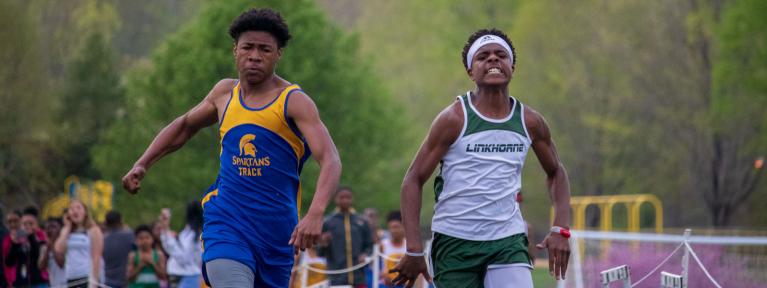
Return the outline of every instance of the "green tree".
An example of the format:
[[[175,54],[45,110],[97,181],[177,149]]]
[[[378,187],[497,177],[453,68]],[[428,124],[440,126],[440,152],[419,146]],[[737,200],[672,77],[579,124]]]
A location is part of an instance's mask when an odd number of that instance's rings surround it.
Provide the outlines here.
[[[711,84],[711,101],[708,113],[712,129],[711,137],[713,148],[710,154],[710,177],[704,177],[708,189],[702,191],[712,216],[712,225],[725,226],[732,223],[732,219],[741,206],[749,206],[749,200],[760,187],[764,191],[764,185],[759,186],[759,181],[765,173],[764,169],[754,168],[754,161],[767,153],[767,117],[764,117],[767,105],[767,36],[764,27],[767,27],[767,4],[763,1],[742,0],[728,2],[721,13],[719,24],[711,30],[716,49],[712,53],[712,66],[710,70]],[[749,222],[755,217],[741,217]],[[753,211],[762,211],[767,207],[762,204],[760,209]],[[752,201],[757,204],[765,201]]]
[[[30,16],[32,12],[22,1],[0,1],[0,56],[0,60],[3,64],[0,70],[0,103],[0,177],[0,196],[4,205],[20,205],[33,204],[44,195],[54,182],[52,174],[48,169],[53,154],[49,145],[50,135],[48,131],[51,96],[43,92],[48,83],[41,59],[42,54],[37,37],[37,24]]]
[[[162,127],[197,103],[220,78],[236,78],[231,52],[232,42],[226,32],[232,20],[241,13],[254,5],[271,7],[283,13],[294,37],[286,49],[276,72],[292,82],[298,83],[314,100],[339,149],[344,165],[342,183],[353,186],[358,191],[357,206],[395,207],[398,203],[398,188],[406,163],[400,156],[403,148],[398,140],[409,141],[404,118],[399,112],[400,104],[391,99],[373,74],[369,65],[358,55],[357,38],[342,32],[327,20],[311,1],[240,1],[210,3],[185,27],[162,44],[155,52],[151,60],[130,73],[126,82],[127,95],[124,115],[111,127],[94,153],[95,166],[109,179],[117,183]],[[218,131],[212,127],[201,131],[179,151],[166,157],[151,169],[142,186],[142,190],[136,197],[119,192],[115,204],[133,221],[153,219],[160,207],[168,206],[180,211],[187,199],[198,198],[215,179],[218,168]],[[313,193],[318,169],[316,165],[308,165],[303,175],[303,208],[307,209]]]
[[[61,149],[62,169],[65,173],[93,179],[97,179],[101,176],[92,168],[90,150],[97,142],[102,133],[116,117],[122,104],[123,96],[120,80],[111,46],[102,32],[93,32],[84,41],[73,61],[69,66],[68,74],[62,92],[58,114],[59,132],[58,143]]]
[[[71,27],[79,33],[72,37],[75,47],[66,69],[61,87],[56,114],[57,129],[55,135],[60,160],[57,169],[61,178],[72,175],[93,179],[97,179],[101,176],[93,169],[90,151],[97,142],[103,132],[115,118],[121,106],[124,94],[120,81],[120,76],[111,42],[114,31],[120,25],[113,3],[105,0],[84,0],[74,10],[74,20]]]

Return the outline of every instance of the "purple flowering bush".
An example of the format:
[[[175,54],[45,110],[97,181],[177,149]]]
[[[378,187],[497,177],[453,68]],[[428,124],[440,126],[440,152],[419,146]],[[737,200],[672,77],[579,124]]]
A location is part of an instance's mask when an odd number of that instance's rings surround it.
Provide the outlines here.
[[[584,287],[600,287],[600,277],[599,272],[622,265],[629,265],[632,283],[636,284],[639,280],[649,273],[657,266],[675,249],[678,244],[664,243],[627,243],[623,241],[612,241],[607,245],[603,245],[601,240],[586,241],[585,250],[586,257],[582,256],[582,277],[584,281]],[[756,251],[742,247],[694,244],[691,246],[712,277],[723,287],[755,288],[760,287],[767,287],[767,256],[764,250]],[[659,287],[660,281],[660,272],[664,271],[678,275],[682,274],[682,259],[685,251],[682,246],[671,258],[649,277],[641,282],[637,287]],[[715,287],[691,255],[689,265],[688,287],[692,288],[705,287]],[[567,287],[572,287],[574,276],[571,262]],[[622,287],[618,282],[614,282],[610,287]]]

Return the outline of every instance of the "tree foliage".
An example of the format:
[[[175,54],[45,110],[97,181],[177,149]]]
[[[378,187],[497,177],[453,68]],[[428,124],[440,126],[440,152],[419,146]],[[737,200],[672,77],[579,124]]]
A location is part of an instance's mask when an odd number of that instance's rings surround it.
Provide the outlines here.
[[[0,71],[0,104],[0,167],[0,196],[4,205],[10,205],[15,202],[20,203],[33,203],[44,195],[45,189],[55,182],[52,171],[46,168],[52,159],[52,152],[47,144],[50,138],[47,127],[49,123],[50,95],[45,94],[43,88],[48,82],[43,73],[44,67],[40,59],[41,52],[37,38],[37,24],[31,18],[26,5],[16,1],[1,1],[0,6],[0,27],[4,27],[0,32],[0,61],[4,64]]]
[[[88,0],[77,12],[77,30],[82,38],[69,65],[62,87],[56,119],[59,128],[56,130],[57,146],[61,154],[60,170],[68,175],[76,175],[96,180],[100,175],[91,165],[90,149],[95,145],[103,131],[109,126],[116,117],[122,105],[123,93],[115,56],[110,41],[118,22],[114,7],[108,3],[94,0]]]

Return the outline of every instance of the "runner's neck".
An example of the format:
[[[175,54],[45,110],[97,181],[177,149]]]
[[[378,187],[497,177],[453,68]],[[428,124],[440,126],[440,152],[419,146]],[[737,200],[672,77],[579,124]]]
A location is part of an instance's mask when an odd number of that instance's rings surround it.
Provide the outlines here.
[[[471,100],[473,106],[481,110],[480,112],[485,115],[492,117],[498,117],[503,118],[511,112],[511,105],[508,93],[508,89],[507,85],[502,87],[477,87],[476,91],[473,90]]]
[[[258,83],[249,83],[240,79],[240,87],[243,99],[252,98],[258,98],[262,97],[273,98],[274,96],[272,92],[276,90],[281,90],[290,85],[290,83],[275,74],[273,74],[263,81]]]

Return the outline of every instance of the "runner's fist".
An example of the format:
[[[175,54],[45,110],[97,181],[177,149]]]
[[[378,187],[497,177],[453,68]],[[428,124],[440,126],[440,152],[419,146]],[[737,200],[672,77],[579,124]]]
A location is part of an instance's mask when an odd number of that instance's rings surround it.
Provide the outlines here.
[[[128,192],[132,194],[136,194],[140,188],[140,181],[144,178],[146,171],[143,166],[135,166],[122,178],[123,186]]]

